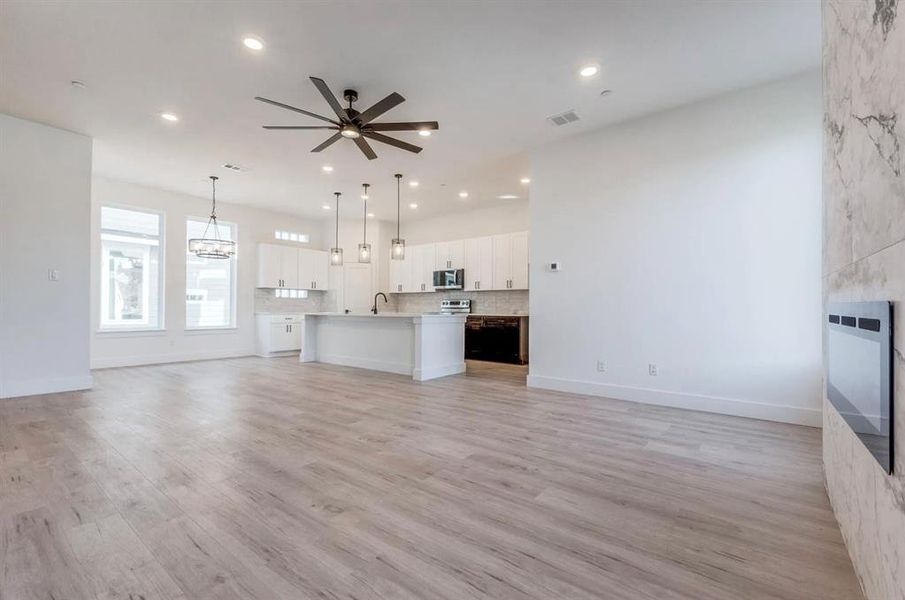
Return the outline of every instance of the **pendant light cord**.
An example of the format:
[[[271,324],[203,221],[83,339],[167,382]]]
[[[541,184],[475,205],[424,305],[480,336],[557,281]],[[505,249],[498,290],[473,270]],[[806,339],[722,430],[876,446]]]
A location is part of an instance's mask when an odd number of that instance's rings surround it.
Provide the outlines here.
[[[400,237],[400,221],[401,217],[400,206],[400,184],[402,176],[401,174],[396,174],[395,176],[397,180],[397,239],[401,238]]]
[[[364,190],[364,207],[363,230],[363,244],[367,245],[367,212],[368,192],[369,184],[363,184]]]
[[[339,215],[339,209],[340,199],[341,193],[335,191],[336,201],[336,213],[335,244],[336,242],[335,248],[339,248],[338,239]]]
[[[220,241],[219,229],[216,216],[216,183],[219,178],[216,176],[210,176],[212,183],[212,209],[210,217],[205,229],[202,235],[202,239],[207,239],[207,234],[210,228],[213,223],[215,239]]]

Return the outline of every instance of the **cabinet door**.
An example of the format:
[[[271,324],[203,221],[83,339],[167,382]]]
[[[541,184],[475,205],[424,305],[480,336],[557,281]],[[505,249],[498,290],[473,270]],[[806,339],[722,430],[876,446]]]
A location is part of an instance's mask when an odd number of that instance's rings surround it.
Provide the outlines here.
[[[511,268],[510,289],[528,289],[529,285],[529,236],[528,232],[519,232],[511,234]]]
[[[274,244],[258,244],[258,259],[257,288],[276,288],[281,287],[282,272],[281,267],[281,253],[282,247]]]
[[[329,264],[328,266],[329,256],[328,252],[322,251],[313,251],[313,263],[314,289],[321,290],[327,290],[329,286],[328,286]]]
[[[472,291],[493,290],[493,240],[490,236],[480,238],[473,238],[465,241],[465,289]]]
[[[314,285],[315,275],[314,271],[315,261],[315,251],[307,249],[298,249],[298,273],[297,278],[299,289],[309,290],[314,289]]]
[[[288,340],[289,350],[300,350],[302,345],[302,335],[303,323],[292,323],[289,327],[289,336]]]
[[[273,323],[271,326],[271,341],[270,352],[279,352],[291,350],[293,349],[292,333],[290,331],[292,325],[283,323]]]
[[[439,242],[435,244],[435,257],[433,265],[433,270],[442,270],[450,268],[449,263],[449,242]]]
[[[280,246],[281,277],[283,281],[282,287],[294,289],[299,289],[299,249],[294,247],[286,246]]]
[[[424,245],[418,245],[411,248],[411,291],[418,292],[427,291],[425,284],[424,275],[426,254]]]
[[[493,236],[493,257],[492,261],[493,267],[493,285],[492,289],[509,289],[512,276],[512,266],[511,235],[506,234]]]
[[[399,260],[390,259],[390,291],[394,293],[405,293],[414,291],[412,278],[413,248],[406,248],[406,258]]]
[[[466,261],[465,250],[465,240],[456,240],[458,241],[447,242],[448,250],[447,254],[449,263],[449,268],[454,269],[464,269]]]

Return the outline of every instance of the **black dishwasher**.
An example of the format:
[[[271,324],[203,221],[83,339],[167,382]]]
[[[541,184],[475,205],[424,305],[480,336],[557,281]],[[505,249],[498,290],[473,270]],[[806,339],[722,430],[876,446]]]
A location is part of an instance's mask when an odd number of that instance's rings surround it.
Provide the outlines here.
[[[467,359],[481,360],[514,364],[523,364],[520,355],[520,319],[516,317],[469,316],[466,321],[465,334],[465,353]]]

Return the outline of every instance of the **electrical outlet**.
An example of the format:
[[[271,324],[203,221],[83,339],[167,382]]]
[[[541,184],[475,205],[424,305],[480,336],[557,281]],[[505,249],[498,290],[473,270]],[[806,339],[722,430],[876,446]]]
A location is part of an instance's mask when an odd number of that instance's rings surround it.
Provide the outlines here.
[[[658,374],[658,368],[656,364],[650,363],[649,366],[649,375],[652,376],[657,376]]]
[[[59,281],[59,274],[60,276],[59,270],[53,269],[49,269],[48,272],[48,280],[51,281]]]
[[[607,362],[603,360],[598,360],[597,363],[597,371],[602,373],[606,373],[607,371]]]

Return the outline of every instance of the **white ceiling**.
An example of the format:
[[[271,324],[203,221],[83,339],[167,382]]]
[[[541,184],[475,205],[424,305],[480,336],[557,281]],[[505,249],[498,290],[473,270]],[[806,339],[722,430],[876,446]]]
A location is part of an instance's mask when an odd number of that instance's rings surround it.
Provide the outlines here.
[[[819,1],[509,2],[299,2],[7,1],[0,7],[0,111],[94,136],[96,173],[109,177],[206,197],[209,173],[222,176],[217,196],[224,200],[321,218],[334,190],[359,198],[361,182],[371,182],[374,209],[380,219],[395,217],[395,171],[421,182],[418,190],[403,188],[403,201],[421,205],[408,218],[524,200],[500,200],[496,196],[510,192],[526,199],[528,189],[517,181],[528,174],[527,150],[552,140],[725,91],[796,73],[819,65],[820,9]],[[379,158],[370,162],[346,139],[319,154],[310,153],[330,132],[274,132],[261,130],[261,124],[321,124],[315,120],[254,101],[257,94],[329,116],[329,109],[307,78],[311,75],[323,77],[339,97],[346,86],[359,90],[359,111],[396,90],[408,100],[378,120],[438,120],[441,129],[425,139],[410,131],[395,136],[425,147],[418,156],[372,141]],[[575,108],[582,120],[558,129],[549,124],[545,117]],[[247,33],[263,39],[266,49],[255,54],[240,43]],[[585,81],[576,71],[587,62],[601,65],[601,74]],[[250,168],[247,173],[235,174],[220,167],[228,161]],[[181,120],[173,125],[158,118],[161,111],[175,112]],[[86,83],[84,90],[70,86],[73,78]],[[320,170],[325,163],[336,168],[329,176]],[[471,194],[465,202],[457,196],[463,188]],[[604,99],[599,94],[604,88],[614,92]]]

